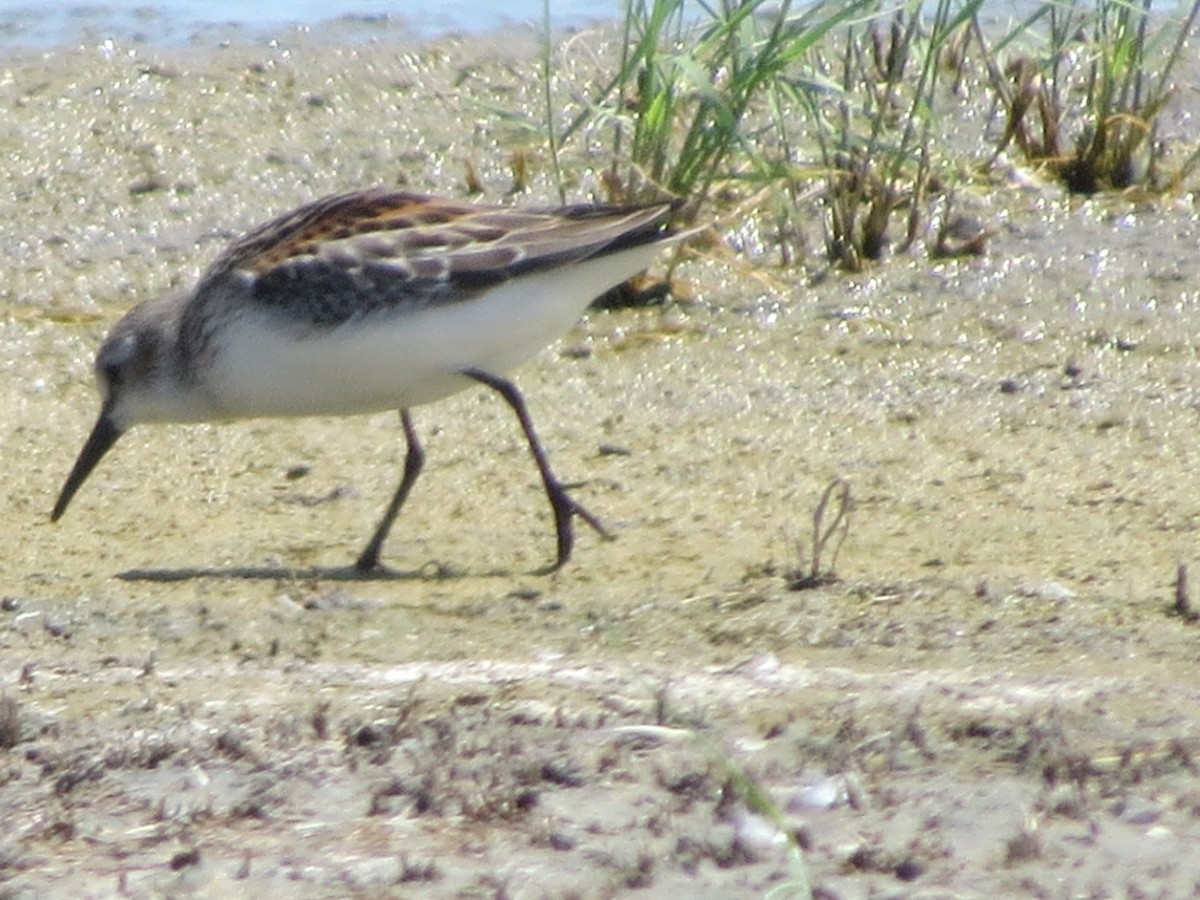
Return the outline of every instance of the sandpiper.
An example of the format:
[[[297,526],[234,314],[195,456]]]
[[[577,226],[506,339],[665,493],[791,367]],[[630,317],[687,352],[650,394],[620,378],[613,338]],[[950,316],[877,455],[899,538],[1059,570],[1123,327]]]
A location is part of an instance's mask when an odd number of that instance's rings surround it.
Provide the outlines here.
[[[398,408],[408,448],[401,483],[355,566],[364,573],[379,566],[381,548],[425,461],[410,410],[479,383],[496,390],[515,412],[537,466],[555,518],[558,557],[544,572],[559,569],[571,555],[575,515],[607,538],[601,522],[572,497],[551,470],[519,390],[503,375],[567,331],[592,299],[646,268],[665,244],[683,236],[668,227],[669,202],[638,206],[582,205],[542,210],[481,206],[381,188],[328,196],[266,223],[227,247],[190,291],[138,304],[116,324],[97,352],[95,373],[102,402],[98,419],[63,486],[50,518],[57,522],[92,469],[123,433],[138,423],[217,421],[243,418],[362,414]]]

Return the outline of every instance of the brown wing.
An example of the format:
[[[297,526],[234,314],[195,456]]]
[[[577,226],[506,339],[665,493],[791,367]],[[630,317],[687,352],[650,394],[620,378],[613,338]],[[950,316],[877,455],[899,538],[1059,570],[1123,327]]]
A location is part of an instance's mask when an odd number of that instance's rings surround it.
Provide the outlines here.
[[[668,203],[640,207],[572,206],[542,211],[479,206],[408,193],[375,189],[323,198],[264,225],[231,245],[204,278],[197,292],[237,273],[253,278],[252,301],[268,308],[285,309],[314,325],[332,326],[383,307],[419,306],[461,301],[496,283],[521,274],[547,269],[670,237],[664,223],[672,207]]]

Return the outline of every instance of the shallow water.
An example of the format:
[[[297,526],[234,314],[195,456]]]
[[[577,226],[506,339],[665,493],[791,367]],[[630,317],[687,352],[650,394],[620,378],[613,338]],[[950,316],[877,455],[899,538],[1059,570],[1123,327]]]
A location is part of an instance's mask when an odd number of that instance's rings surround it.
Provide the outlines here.
[[[314,33],[330,43],[373,40],[400,35],[410,39],[434,39],[452,33],[490,33],[506,27],[540,26],[543,20],[543,3],[508,0],[440,0],[436,5],[390,0],[266,0],[252,4],[230,0],[166,0],[152,4],[136,0],[109,0],[101,5],[49,0],[40,4],[8,3],[0,5],[0,50],[81,45],[132,44],[160,47],[190,44],[214,47],[220,42],[271,39],[294,28]],[[621,11],[617,3],[584,3],[577,0],[554,0],[550,4],[551,22],[556,29],[577,28],[598,20],[615,20]]]
[[[0,875],[19,896],[77,896],[82,883],[99,892],[329,895],[402,889],[410,897],[503,886],[516,897],[547,893],[748,896],[799,877],[766,823],[727,801],[726,761],[752,773],[802,832],[814,881],[841,896],[1069,892],[1130,883],[1178,896],[1196,881],[1196,750],[1195,627],[1168,615],[1177,565],[1195,559],[1200,411],[1200,219],[1192,195],[1160,203],[1069,199],[1035,180],[997,179],[967,191],[962,204],[995,231],[986,258],[933,262],[916,253],[852,277],[740,258],[720,243],[695,248],[679,270],[681,302],[662,310],[596,313],[516,375],[558,471],[618,536],[609,543],[580,528],[574,560],[553,578],[528,575],[554,552],[548,511],[511,412],[486,392],[469,392],[416,413],[430,462],[384,553],[399,576],[358,580],[345,572],[398,480],[403,442],[395,416],[139,429],[126,436],[54,527],[47,512],[97,410],[89,369],[99,336],[133,302],[189,284],[233,234],[323,192],[381,182],[460,196],[468,159],[496,201],[510,189],[509,156],[524,132],[494,115],[496,105],[534,118],[538,91],[528,36],[334,47],[302,36],[274,45],[45,53],[8,62],[0,74],[5,174],[0,250],[8,263],[0,291],[0,453],[8,477],[0,639],[22,739],[7,755],[0,804],[9,823]],[[856,504],[833,586],[789,592],[785,572],[808,554],[811,510],[831,477],[848,478]],[[592,83],[607,47],[578,38],[565,48],[563,98]],[[574,190],[587,197],[604,158],[596,138]],[[546,161],[536,157],[531,203],[551,199]],[[732,218],[715,226],[736,242],[755,230]],[[1032,820],[1037,853],[1019,849]],[[813,808],[809,787],[835,798]]]

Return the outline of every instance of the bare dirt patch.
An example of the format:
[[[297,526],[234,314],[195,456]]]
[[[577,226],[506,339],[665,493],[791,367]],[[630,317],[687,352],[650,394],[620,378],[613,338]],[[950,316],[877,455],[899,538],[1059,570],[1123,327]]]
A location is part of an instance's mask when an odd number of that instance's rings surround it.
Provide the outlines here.
[[[499,196],[512,135],[483,112],[489,102],[520,108],[537,86],[515,50],[468,44],[324,46],[298,39],[274,47],[13,59],[0,86],[9,172],[0,237],[9,268],[0,303],[5,508],[0,650],[6,663],[0,712],[0,890],[17,897],[138,896],[783,896],[809,878],[821,897],[1189,896],[1200,883],[1196,624],[1171,613],[1177,564],[1195,559],[1200,434],[1200,223],[1192,203],[1070,202],[1048,189],[992,185],[970,202],[998,230],[983,260],[897,259],[860,278],[814,278],[803,270],[750,270],[705,253],[686,265],[689,301],[660,311],[598,313],[517,375],[558,470],[618,537],[610,543],[582,531],[572,564],[553,578],[525,574],[550,560],[554,541],[535,472],[507,408],[478,391],[417,412],[430,463],[385,552],[394,576],[355,580],[346,572],[398,478],[403,445],[396,417],[143,429],[128,435],[56,527],[47,512],[96,410],[88,369],[99,334],[132,302],[189,281],[232,233],[319,193],[406,178],[415,188],[455,192],[458,160],[468,155]],[[787,589],[819,493],[834,475],[850,480],[856,504],[836,583],[805,592]],[[747,806],[746,777],[775,804],[784,830]]]

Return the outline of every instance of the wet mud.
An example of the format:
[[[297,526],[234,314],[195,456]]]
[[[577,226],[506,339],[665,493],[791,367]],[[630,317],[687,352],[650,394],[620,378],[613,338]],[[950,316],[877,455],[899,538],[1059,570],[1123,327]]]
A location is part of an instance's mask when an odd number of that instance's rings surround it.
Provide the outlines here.
[[[0,86],[5,179],[0,296],[0,453],[7,484],[0,577],[0,890],[7,896],[782,897],[810,882],[822,897],[1187,897],[1200,883],[1198,624],[1173,612],[1179,565],[1195,567],[1200,510],[1200,220],[1193,198],[1073,200],[1035,179],[997,177],[964,190],[961,201],[994,232],[985,257],[938,261],[916,252],[855,276],[775,266],[753,221],[717,220],[724,242],[697,245],[677,269],[679,299],[663,308],[592,313],[564,339],[515,374],[557,470],[616,540],[579,528],[573,560],[555,576],[530,575],[555,552],[549,511],[511,410],[483,389],[414,411],[429,463],[383,554],[392,571],[360,579],[349,568],[399,479],[404,443],[397,416],[140,428],[125,436],[55,526],[47,513],[98,409],[89,369],[100,335],[133,302],[187,285],[235,233],[318,194],[381,182],[460,196],[468,159],[494,201],[505,197],[522,131],[496,107],[536,122],[537,71],[528,36],[411,45],[398,36],[334,46],[300,33],[270,46],[55,51],[5,59]],[[849,483],[854,505],[832,583],[792,590],[812,556],[812,513],[831,478]],[[578,35],[562,53],[564,102],[593,82],[607,45]],[[597,187],[603,151],[571,162],[580,198]],[[528,202],[552,202],[547,161],[536,158]]]

